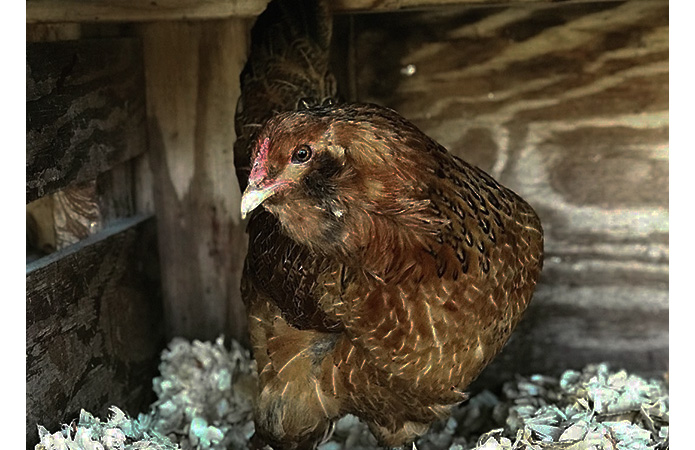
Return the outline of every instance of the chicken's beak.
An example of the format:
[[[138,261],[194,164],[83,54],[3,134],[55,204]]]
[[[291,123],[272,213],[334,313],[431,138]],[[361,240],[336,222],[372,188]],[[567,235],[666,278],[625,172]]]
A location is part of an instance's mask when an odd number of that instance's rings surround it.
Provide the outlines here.
[[[277,192],[280,186],[277,184],[272,184],[263,186],[259,186],[254,183],[250,183],[243,194],[241,201],[241,213],[242,219],[244,219],[268,198]]]

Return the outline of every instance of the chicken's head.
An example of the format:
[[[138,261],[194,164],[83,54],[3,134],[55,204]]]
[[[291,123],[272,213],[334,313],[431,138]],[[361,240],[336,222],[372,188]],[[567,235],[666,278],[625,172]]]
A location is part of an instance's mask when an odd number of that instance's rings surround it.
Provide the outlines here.
[[[335,128],[325,116],[317,114],[289,113],[277,116],[269,121],[259,134],[252,157],[252,165],[247,187],[242,198],[241,210],[243,218],[261,206],[277,217],[292,237],[300,241],[325,242],[341,238],[341,222],[351,195],[351,187],[355,186],[354,180],[349,179],[355,174],[346,163],[345,147],[336,139]]]
[[[427,207],[427,179],[433,172],[429,141],[422,133],[391,110],[369,105],[342,107],[325,107],[276,115],[259,131],[252,157],[252,167],[241,204],[242,218],[261,206],[277,217],[288,235],[297,241],[316,249],[324,250],[338,247],[347,252],[364,246],[364,240],[378,237],[378,222],[388,221],[390,225],[401,223],[405,226],[422,226],[429,221],[423,215]]]

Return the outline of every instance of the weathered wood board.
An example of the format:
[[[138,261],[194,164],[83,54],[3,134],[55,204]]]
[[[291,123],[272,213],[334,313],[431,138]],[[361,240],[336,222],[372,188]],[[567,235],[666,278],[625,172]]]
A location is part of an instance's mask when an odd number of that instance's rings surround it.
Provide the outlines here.
[[[138,39],[120,39],[27,43],[27,61],[26,203],[75,183],[88,181],[117,164],[143,153],[146,148],[146,137],[142,46]]]
[[[142,31],[146,69],[147,114],[150,149],[149,154],[153,174],[154,202],[157,219],[167,335],[210,340],[224,334],[243,341],[246,337],[246,315],[240,296],[240,279],[247,239],[240,216],[240,194],[233,165],[234,117],[239,90],[239,75],[245,59],[248,22],[237,19],[201,22],[163,22],[144,25]]]
[[[105,418],[108,406],[117,405],[130,414],[138,414],[154,400],[150,381],[156,375],[159,351],[166,345],[163,330],[154,220],[138,217],[122,221],[77,244],[27,265],[26,362],[27,445],[30,449],[38,440],[37,423],[53,431],[78,416],[81,407]]]
[[[668,194],[669,52],[668,1],[557,5],[552,7],[442,8],[430,12],[364,15],[353,17],[352,61],[354,94],[359,100],[380,103],[397,110],[458,155],[484,169],[527,199],[539,212],[546,232],[546,257],[541,282],[528,313],[502,355],[482,376],[481,382],[498,382],[513,373],[554,373],[604,360],[620,367],[655,375],[668,370]]]
[[[149,167],[142,167],[147,160],[146,155],[142,155],[133,159],[116,165],[110,170],[98,175],[97,179],[73,184],[27,204],[27,262],[74,244],[98,232],[118,220],[140,214],[153,214],[153,207],[149,205],[152,187],[149,183],[140,181],[140,177],[149,172]]]
[[[185,20],[221,19],[235,17],[255,17],[264,10],[269,0],[162,0],[147,2],[139,0],[28,0],[26,4],[26,23],[60,23],[73,22],[86,23],[109,22],[137,22]],[[490,5],[549,3],[554,0],[366,0],[331,0],[332,7],[339,12],[389,11],[405,9],[431,8],[457,4]],[[608,0],[563,0],[572,2],[601,1]]]

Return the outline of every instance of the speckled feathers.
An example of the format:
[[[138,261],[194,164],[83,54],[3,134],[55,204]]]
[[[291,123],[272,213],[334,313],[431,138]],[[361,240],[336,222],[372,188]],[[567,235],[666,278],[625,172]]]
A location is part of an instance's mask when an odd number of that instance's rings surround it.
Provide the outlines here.
[[[349,412],[365,420],[383,445],[398,446],[413,441],[452,406],[465,399],[464,390],[502,348],[531,299],[542,265],[543,241],[541,223],[530,205],[484,172],[455,157],[396,112],[376,105],[324,102],[336,96],[328,68],[326,33],[302,32],[293,21],[302,16],[302,24],[330,31],[325,7],[299,0],[290,14],[288,2],[272,2],[255,27],[253,37],[266,44],[253,47],[242,83],[242,107],[237,117],[237,130],[243,132],[235,147],[238,174],[249,214],[249,248],[242,284],[260,383],[255,413],[258,436],[277,449],[313,448],[330,432],[333,421]],[[294,78],[280,79],[275,74],[292,72]],[[254,99],[254,114],[249,114],[248,99]],[[287,33],[300,31],[294,39],[287,39]]]

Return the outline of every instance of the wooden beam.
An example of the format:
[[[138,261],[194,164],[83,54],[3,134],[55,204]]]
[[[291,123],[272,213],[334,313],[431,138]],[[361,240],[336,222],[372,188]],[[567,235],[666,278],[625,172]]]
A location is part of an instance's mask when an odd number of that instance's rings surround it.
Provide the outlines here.
[[[81,407],[103,416],[110,405],[120,405],[130,414],[136,414],[146,408],[152,400],[151,381],[157,370],[158,355],[165,344],[161,327],[161,300],[157,272],[157,254],[153,219],[141,216],[119,223],[64,250],[56,252],[27,265],[26,361],[27,442],[31,449],[38,442],[37,423],[53,430],[77,417]]]
[[[26,23],[101,22],[128,22],[218,19],[236,17],[253,17],[259,15],[265,8],[269,0],[164,0],[152,1],[130,0],[27,0],[26,5]],[[547,4],[554,3],[554,0],[395,0],[391,1],[375,0],[338,0],[331,3],[337,13],[379,11],[390,11],[458,5],[508,5]],[[613,0],[566,0],[565,3],[608,1]]]
[[[26,202],[30,202],[42,196],[59,190],[73,183],[88,181],[117,164],[144,152],[146,145],[144,86],[141,42],[136,39],[104,39],[55,42],[28,43],[27,48]]]
[[[97,22],[130,22],[184,20],[217,19],[235,17],[255,17],[263,11],[269,0],[164,0],[152,1],[130,0],[85,1],[75,0],[31,0],[26,2],[26,23]]]
[[[240,339],[246,336],[244,308],[240,298],[240,279],[247,239],[240,217],[240,193],[235,174],[232,151],[235,140],[234,117],[239,90],[239,74],[245,61],[248,20],[231,19],[205,22],[159,22],[142,26],[146,72],[147,112],[149,125],[150,161],[152,169],[164,292],[165,320],[169,337],[182,336],[189,338],[213,339],[222,334]]]

